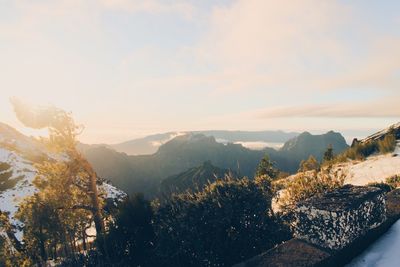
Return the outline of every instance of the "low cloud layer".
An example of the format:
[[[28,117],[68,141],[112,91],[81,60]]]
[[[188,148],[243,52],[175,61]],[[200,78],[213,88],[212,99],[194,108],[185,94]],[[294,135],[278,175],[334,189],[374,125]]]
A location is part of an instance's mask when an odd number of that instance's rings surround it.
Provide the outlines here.
[[[371,101],[366,103],[350,102],[346,103],[324,104],[313,104],[296,106],[280,107],[276,107],[268,109],[260,110],[253,112],[254,116],[261,119],[292,117],[325,117],[348,118],[366,118],[371,117],[377,118],[381,117],[394,118],[400,118],[400,107],[396,98],[392,99],[383,99],[375,101]]]

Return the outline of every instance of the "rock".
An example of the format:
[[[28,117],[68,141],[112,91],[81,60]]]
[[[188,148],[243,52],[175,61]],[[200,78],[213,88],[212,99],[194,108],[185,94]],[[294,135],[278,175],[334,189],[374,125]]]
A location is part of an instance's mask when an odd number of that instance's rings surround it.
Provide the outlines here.
[[[298,204],[295,211],[295,236],[306,241],[324,248],[338,250],[343,248],[359,237],[363,235],[369,230],[378,226],[386,220],[386,209],[384,192],[381,189],[374,187],[345,185],[341,188],[329,192],[321,196],[315,196],[299,203]]]

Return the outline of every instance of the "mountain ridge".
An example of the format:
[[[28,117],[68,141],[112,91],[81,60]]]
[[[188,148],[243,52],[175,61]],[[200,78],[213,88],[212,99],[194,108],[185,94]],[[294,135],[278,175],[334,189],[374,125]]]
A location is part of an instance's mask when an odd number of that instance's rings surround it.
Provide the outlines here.
[[[220,130],[208,130],[204,131],[175,131],[151,135],[115,144],[102,144],[105,146],[115,149],[116,151],[125,153],[129,155],[146,155],[155,153],[160,146],[180,135],[197,134],[203,134],[206,136],[213,136],[217,140],[234,143],[235,142],[259,142],[282,143],[300,134],[296,132],[287,132],[279,130],[273,131],[272,130],[266,131],[244,131],[236,130],[238,131]]]
[[[337,153],[348,147],[343,137],[339,134],[329,134],[326,140],[321,137],[326,135],[316,135],[318,139],[322,138],[324,142],[316,142],[317,146],[311,153],[308,146],[298,149],[295,145],[293,149],[281,150],[276,150],[272,148],[268,148],[261,150],[251,150],[244,147],[240,144],[229,143],[225,144],[217,142],[215,138],[200,134],[181,135],[176,137],[160,147],[156,153],[149,155],[139,155],[135,156],[117,152],[107,147],[94,147],[83,152],[100,176],[109,177],[115,185],[123,189],[129,193],[135,193],[142,192],[152,196],[156,195],[157,191],[162,180],[170,176],[179,174],[200,165],[205,161],[210,161],[217,167],[223,169],[228,169],[237,172],[239,176],[244,176],[253,177],[258,164],[262,157],[267,153],[276,164],[276,167],[283,171],[292,173],[297,171],[300,161],[307,158],[312,155],[321,160],[322,156],[328,145],[327,144],[333,143]],[[331,138],[338,138],[339,145],[336,147],[335,139],[331,142],[325,143]],[[292,139],[287,142],[295,143],[301,141],[302,138]],[[312,139],[315,136],[310,135]]]

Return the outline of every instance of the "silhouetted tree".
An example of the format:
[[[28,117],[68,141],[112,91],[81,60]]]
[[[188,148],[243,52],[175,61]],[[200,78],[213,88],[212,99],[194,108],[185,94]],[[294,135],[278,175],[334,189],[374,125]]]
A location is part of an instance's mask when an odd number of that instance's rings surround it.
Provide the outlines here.
[[[266,175],[273,179],[277,178],[279,174],[279,171],[275,168],[273,163],[270,159],[268,155],[265,155],[261,160],[256,170],[256,172],[255,177],[260,176]]]
[[[58,175],[59,184],[64,187],[59,187],[59,192],[52,195],[54,200],[60,197],[68,197],[71,201],[66,201],[59,209],[67,211],[72,209],[78,211],[79,209],[87,211],[91,213],[95,225],[100,251],[103,251],[104,243],[102,239],[104,231],[104,222],[102,218],[102,205],[99,199],[99,193],[97,187],[97,176],[92,167],[76,148],[77,138],[83,127],[75,124],[71,114],[55,107],[36,107],[28,105],[16,99],[11,99],[17,117],[25,126],[36,129],[48,128],[49,134],[49,138],[42,138],[42,142],[59,155],[65,157],[65,161],[59,163],[49,160],[38,166],[44,170],[38,178],[36,184],[43,187],[39,189],[51,191],[56,186],[48,181],[56,179],[52,175],[60,169],[64,171]],[[76,195],[80,195],[80,198],[71,199]],[[62,190],[68,191],[64,196]],[[88,204],[85,200],[89,200]]]
[[[114,264],[124,266],[154,266],[154,258],[151,253],[154,248],[155,237],[152,224],[153,214],[152,208],[149,202],[144,199],[143,195],[136,195],[126,200],[118,205],[118,209],[115,215],[115,220],[109,225],[109,232],[106,236],[106,242],[108,251],[110,255],[110,261]]]
[[[323,160],[326,162],[330,162],[329,161],[333,160],[334,156],[333,152],[333,148],[332,145],[330,145],[326,148],[328,149],[324,152]]]

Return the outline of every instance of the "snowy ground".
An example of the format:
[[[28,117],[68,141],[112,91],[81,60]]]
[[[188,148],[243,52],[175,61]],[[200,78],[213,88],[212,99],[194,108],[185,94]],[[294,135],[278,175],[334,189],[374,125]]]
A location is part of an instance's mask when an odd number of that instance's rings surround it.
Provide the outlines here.
[[[375,242],[365,251],[360,255],[354,259],[352,261],[350,264],[346,265],[346,267],[396,267],[400,266],[400,255],[399,251],[400,245],[400,220],[399,220],[382,236]]]
[[[14,216],[18,209],[19,202],[27,196],[32,195],[35,191],[35,187],[31,184],[36,174],[36,170],[33,167],[31,162],[25,160],[14,152],[10,151],[6,149],[0,148],[0,162],[5,162],[11,165],[13,173],[9,179],[15,179],[20,176],[24,177],[13,187],[0,193],[0,210],[9,214],[10,221],[15,225],[19,224],[18,220],[15,219]]]
[[[365,185],[372,182],[383,182],[387,178],[396,175],[400,175],[400,146],[398,145],[394,153],[383,155],[369,157],[367,160],[355,163],[350,163],[342,165],[348,172],[346,183],[357,185]]]

